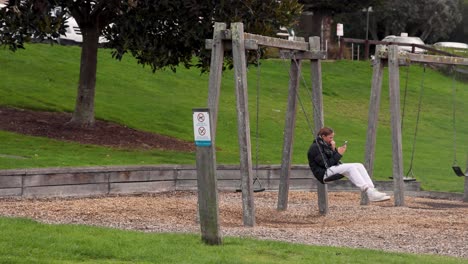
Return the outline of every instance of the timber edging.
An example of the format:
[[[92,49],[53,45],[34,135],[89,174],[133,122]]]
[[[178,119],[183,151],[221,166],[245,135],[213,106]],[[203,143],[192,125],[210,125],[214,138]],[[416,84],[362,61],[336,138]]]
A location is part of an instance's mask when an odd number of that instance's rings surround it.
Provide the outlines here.
[[[195,165],[147,165],[145,166],[108,166],[26,169],[0,170],[0,197],[65,197],[151,193],[181,190],[197,190],[197,172]],[[307,165],[292,165],[290,175],[290,190],[317,190],[317,182],[313,177]],[[217,165],[218,190],[233,191],[240,187],[240,172],[239,165]],[[281,165],[259,165],[258,170],[253,169],[254,177],[258,177],[259,181],[255,183],[254,187],[258,187],[258,182],[268,190],[278,190],[281,169]],[[341,180],[327,185],[330,191],[359,190],[346,180]],[[393,181],[376,181],[376,187],[385,191],[393,191]],[[409,191],[420,191],[420,182],[407,182],[404,187]]]

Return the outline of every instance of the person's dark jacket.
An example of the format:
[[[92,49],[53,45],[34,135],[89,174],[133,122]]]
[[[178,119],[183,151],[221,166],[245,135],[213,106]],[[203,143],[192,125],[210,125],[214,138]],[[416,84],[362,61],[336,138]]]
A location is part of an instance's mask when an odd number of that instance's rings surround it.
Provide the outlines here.
[[[310,168],[315,177],[322,183],[324,183],[324,178],[326,170],[330,167],[336,165],[340,164],[340,160],[342,156],[336,149],[332,149],[332,147],[321,138],[317,137],[312,144],[309,149],[307,154]]]

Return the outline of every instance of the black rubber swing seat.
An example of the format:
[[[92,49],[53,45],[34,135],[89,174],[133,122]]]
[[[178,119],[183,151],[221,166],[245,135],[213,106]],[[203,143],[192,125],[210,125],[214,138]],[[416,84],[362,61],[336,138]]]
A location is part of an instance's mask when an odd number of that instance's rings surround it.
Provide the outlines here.
[[[266,188],[262,188],[264,187],[260,188],[256,188],[252,191],[255,192],[262,192],[266,190]],[[236,192],[242,192],[242,189],[236,189]]]
[[[468,178],[468,168],[464,173],[462,170],[459,166],[452,166],[452,168],[456,175],[460,177],[467,176]]]
[[[341,174],[336,174],[332,175],[326,178],[326,180],[325,178],[323,182],[324,184],[339,180],[345,177],[346,176],[344,176]]]
[[[316,175],[312,173],[316,180],[323,184],[325,184],[333,182],[341,179],[345,177],[344,175],[340,174],[335,174],[330,176],[325,179],[323,178],[325,177],[316,176]]]
[[[409,182],[416,181],[416,178],[410,177],[403,177],[403,181],[405,182]],[[389,179],[393,179],[392,175],[390,178],[389,176]]]
[[[416,178],[408,177],[403,177],[403,179],[405,182],[416,181]]]
[[[266,190],[266,188],[262,187],[262,186],[259,180],[258,179],[258,177],[256,177],[253,182],[253,184],[254,186],[257,181],[258,181],[259,187],[255,188],[255,186],[253,192],[262,192]],[[236,189],[236,192],[242,192],[242,190],[243,189],[240,188]]]

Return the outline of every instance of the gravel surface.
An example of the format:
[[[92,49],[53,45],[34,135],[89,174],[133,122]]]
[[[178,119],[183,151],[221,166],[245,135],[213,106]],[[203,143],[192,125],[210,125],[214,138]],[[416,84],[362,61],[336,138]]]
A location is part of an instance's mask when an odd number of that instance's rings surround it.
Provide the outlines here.
[[[329,215],[321,216],[318,212],[316,192],[291,191],[289,197],[289,205],[288,210],[280,212],[276,210],[277,192],[264,192],[255,194],[256,215],[256,227],[243,227],[242,214],[241,193],[219,193],[220,215],[220,228],[223,236],[238,236],[316,245],[324,245],[376,249],[395,252],[434,254],[468,258],[468,203],[450,200],[438,200],[426,198],[406,197],[404,207],[395,207],[393,200],[363,206],[359,205],[360,201],[360,194],[355,192],[329,192]],[[0,199],[0,216],[7,216],[32,218],[45,223],[53,223],[82,224],[154,232],[182,232],[199,233],[199,226],[196,222],[196,192],[168,192],[150,195],[55,199],[30,199],[4,198]]]

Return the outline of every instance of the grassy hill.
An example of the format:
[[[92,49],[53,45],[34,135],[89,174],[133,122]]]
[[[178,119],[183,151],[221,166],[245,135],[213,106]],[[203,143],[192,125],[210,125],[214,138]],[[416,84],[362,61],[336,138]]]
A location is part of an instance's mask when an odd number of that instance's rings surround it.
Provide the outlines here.
[[[121,63],[112,59],[109,50],[102,49],[99,54],[96,94],[96,118],[116,122],[134,128],[193,141],[192,108],[206,106],[208,87],[208,76],[197,69],[178,68],[177,73],[162,71],[153,74],[150,69],[138,66],[133,58],[126,57]],[[76,47],[55,46],[36,44],[16,53],[0,49],[0,104],[22,108],[73,112],[78,79],[80,49]],[[428,68],[425,73],[420,120],[415,147],[413,170],[424,189],[463,192],[463,179],[455,176],[451,170],[454,157],[454,141],[452,123],[452,79]],[[195,164],[194,153],[182,153],[151,150],[147,151],[119,150],[26,136],[0,131],[0,169],[43,167],[139,164]],[[366,136],[368,109],[372,68],[368,62],[338,61],[322,62],[325,124],[335,129],[337,142],[349,141],[345,162],[363,161]],[[256,68],[249,68],[249,107],[252,132],[252,145],[255,146],[256,89],[257,75],[260,88],[259,109],[259,164],[280,164],[285,112],[287,100],[289,61],[271,59],[263,61],[259,75]],[[235,164],[239,162],[233,72],[227,70],[223,76],[217,139],[217,159],[219,164]],[[374,178],[381,180],[387,179],[392,173],[391,140],[387,74],[385,72],[377,140]],[[423,67],[412,64],[409,73],[403,132],[403,144],[405,171],[409,168],[413,146],[413,138],[423,73]],[[467,84],[456,82],[457,159],[464,168],[468,147],[468,122],[464,103],[468,98]],[[306,153],[313,137],[300,106],[295,134],[293,163],[298,164],[307,164]],[[311,86],[309,64],[304,62],[300,98],[311,122],[313,109],[307,88]],[[401,95],[404,95],[406,69],[401,69]]]

